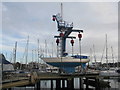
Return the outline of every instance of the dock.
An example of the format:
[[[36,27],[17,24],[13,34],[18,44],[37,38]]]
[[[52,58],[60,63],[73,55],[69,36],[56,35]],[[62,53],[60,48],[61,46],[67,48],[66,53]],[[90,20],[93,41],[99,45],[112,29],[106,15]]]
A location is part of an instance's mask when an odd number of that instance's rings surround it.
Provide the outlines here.
[[[6,79],[8,80],[3,80],[2,83],[2,89],[4,90],[8,90],[6,89],[10,90],[13,87],[20,87],[31,86],[35,86],[35,90],[40,90],[41,88],[41,81],[48,80],[50,80],[51,84],[51,86],[50,90],[53,90],[53,81],[57,82],[55,83],[56,85],[56,90],[60,90],[66,88],[70,90],[74,90],[74,78],[79,78],[80,85],[78,86],[80,87],[79,90],[84,90],[83,85],[84,83],[86,86],[85,90],[86,89],[90,88],[88,87],[91,86],[95,87],[95,90],[100,90],[100,86],[101,88],[105,87],[109,87],[109,83],[107,82],[103,82],[102,80],[102,85],[100,79],[100,78],[104,78],[104,76],[100,76],[99,73],[83,73],[85,74],[81,73],[70,74],[60,73],[54,73],[38,72],[31,72],[31,73],[27,75],[25,74],[19,74],[15,76],[14,74],[13,78],[14,77],[14,79],[12,78]],[[110,77],[120,77],[120,75],[116,76],[107,76]],[[68,82],[66,83],[67,85],[65,88],[65,82]]]

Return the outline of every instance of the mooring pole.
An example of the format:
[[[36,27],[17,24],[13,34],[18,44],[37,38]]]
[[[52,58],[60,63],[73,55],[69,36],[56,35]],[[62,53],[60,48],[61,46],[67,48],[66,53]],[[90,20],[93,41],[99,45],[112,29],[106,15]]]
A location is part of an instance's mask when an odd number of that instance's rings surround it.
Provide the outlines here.
[[[53,80],[51,80],[51,90],[53,90]]]
[[[97,78],[95,78],[96,85],[95,90],[100,90],[99,83],[99,79]]]
[[[66,88],[65,87],[65,80],[63,78],[62,83],[62,89]]]
[[[40,82],[39,80],[36,84],[36,90],[40,90]]]
[[[57,79],[56,82],[56,90],[60,90],[61,82],[60,84],[60,79]]]
[[[80,76],[79,80],[80,90],[83,90],[83,80]]]
[[[88,78],[86,76],[86,90],[88,90],[89,86],[88,85]]]
[[[73,90],[74,88],[74,78],[68,78],[67,81],[67,89],[69,90]]]

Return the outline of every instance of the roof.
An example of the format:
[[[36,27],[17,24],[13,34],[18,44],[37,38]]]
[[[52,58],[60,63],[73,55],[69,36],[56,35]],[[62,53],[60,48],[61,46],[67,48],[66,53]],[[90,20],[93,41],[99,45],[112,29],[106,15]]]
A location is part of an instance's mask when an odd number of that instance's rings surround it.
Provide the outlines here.
[[[10,62],[6,60],[5,56],[2,54],[0,54],[0,63],[7,64],[12,64]]]

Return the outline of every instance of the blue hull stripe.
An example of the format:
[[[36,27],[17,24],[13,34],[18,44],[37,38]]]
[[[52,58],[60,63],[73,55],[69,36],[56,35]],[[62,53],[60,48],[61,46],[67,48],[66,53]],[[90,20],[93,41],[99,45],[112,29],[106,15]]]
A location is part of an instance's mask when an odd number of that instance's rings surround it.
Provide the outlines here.
[[[80,65],[81,63],[82,65],[82,67],[86,67],[86,63],[82,63],[74,62],[58,62],[60,63],[54,62],[47,62],[47,64],[57,67],[61,68],[63,70],[68,73],[74,73],[75,71],[75,67]]]
[[[54,62],[46,62],[49,64],[56,67],[75,67],[80,65],[81,63],[76,62],[58,62],[60,63]],[[86,64],[84,63],[82,63],[82,64]]]

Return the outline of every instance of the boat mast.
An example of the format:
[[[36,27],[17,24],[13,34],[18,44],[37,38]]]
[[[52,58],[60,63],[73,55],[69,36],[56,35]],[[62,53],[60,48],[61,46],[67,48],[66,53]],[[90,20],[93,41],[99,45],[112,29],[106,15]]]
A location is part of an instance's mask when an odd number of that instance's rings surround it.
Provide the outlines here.
[[[11,51],[10,58],[10,62],[12,62],[12,57],[13,59],[12,55],[13,57],[13,53]]]
[[[45,39],[45,52],[47,58],[47,41]]]
[[[107,41],[107,33],[106,36],[106,58],[107,70],[108,68],[108,52]]]
[[[39,63],[40,54],[39,43],[39,38],[38,40],[38,62],[37,66],[39,69],[39,65],[40,61]]]
[[[28,56],[28,50],[29,40],[29,36],[28,36],[26,48],[25,50],[26,54],[25,58],[26,62],[26,68],[27,68]]]
[[[111,45],[112,57],[113,63],[113,67],[115,67],[114,58],[113,51],[113,47]]]
[[[17,46],[17,42],[15,42],[14,54],[14,65],[16,62],[16,54]]]
[[[14,69],[16,69],[15,65],[16,67],[16,56],[17,44],[17,40],[15,43],[15,48],[13,50],[13,58],[14,62],[13,60],[14,64]]]
[[[51,43],[52,47],[52,58],[53,56],[53,42]]]
[[[34,61],[33,53],[33,49],[32,51],[32,67],[33,69],[34,65],[33,61],[34,63],[33,59]]]
[[[58,47],[57,48],[58,51],[57,52],[59,51],[60,57],[65,57],[67,55],[66,50],[66,39],[68,38],[72,39],[76,39],[76,37],[70,36],[68,36],[72,33],[70,32],[78,32],[79,33],[84,31],[82,30],[77,30],[73,29],[73,23],[67,23],[67,22],[63,20],[63,5],[61,2],[61,15],[59,12],[57,15],[53,15],[53,19],[52,20],[57,22],[58,30],[60,33],[60,35],[58,36],[54,36],[54,38],[60,39],[60,45],[61,46],[57,45],[58,46],[60,47],[60,50],[58,50]]]
[[[62,56],[64,52],[62,51],[64,48],[62,45],[64,44],[63,39],[64,38],[60,37],[60,46],[58,46],[58,56],[62,57]],[[63,22],[63,4],[61,2],[61,20],[59,21]],[[61,35],[62,33],[64,31],[61,31]],[[60,54],[60,55],[59,56],[59,54]]]
[[[93,43],[93,48],[94,56],[95,64],[95,68],[97,68],[96,58],[95,47]]]
[[[90,59],[92,64],[93,56],[92,58],[93,54],[91,47],[90,50]]]
[[[106,46],[104,44],[104,46],[101,59],[101,63],[102,65],[103,54],[104,56],[105,48]]]
[[[63,22],[63,4],[61,2],[61,19]]]

